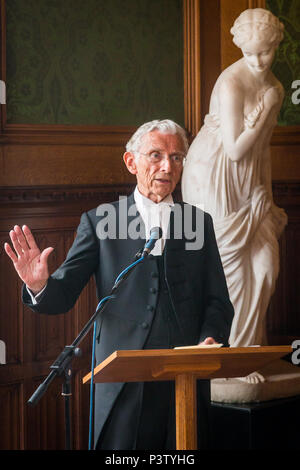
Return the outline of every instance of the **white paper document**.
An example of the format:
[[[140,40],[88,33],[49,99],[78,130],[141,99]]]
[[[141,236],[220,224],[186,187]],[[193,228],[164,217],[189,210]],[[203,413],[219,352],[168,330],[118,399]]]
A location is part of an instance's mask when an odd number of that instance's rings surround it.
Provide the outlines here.
[[[186,346],[176,347],[173,349],[191,349],[214,348],[219,348],[223,346],[223,344],[221,343],[216,343],[212,344],[199,344],[190,346]]]

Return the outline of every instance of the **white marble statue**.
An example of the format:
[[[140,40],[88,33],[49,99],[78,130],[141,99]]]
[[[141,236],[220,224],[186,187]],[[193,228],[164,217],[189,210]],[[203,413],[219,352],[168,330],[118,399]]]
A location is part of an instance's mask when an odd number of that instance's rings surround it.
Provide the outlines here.
[[[275,284],[279,269],[279,254],[278,239],[288,221],[285,212],[274,204],[271,186],[271,169],[269,143],[283,99],[283,87],[270,70],[276,49],[283,37],[283,25],[272,13],[264,9],[257,8],[245,10],[236,20],[231,30],[234,43],[241,49],[243,57],[221,73],[212,92],[209,111],[203,126],[193,142],[188,153],[182,180],[182,192],[184,201],[201,206],[213,216],[217,241],[226,277],[230,295],[235,311],[229,343],[233,347],[266,344],[264,323],[267,309]],[[257,381],[258,373],[253,380]]]

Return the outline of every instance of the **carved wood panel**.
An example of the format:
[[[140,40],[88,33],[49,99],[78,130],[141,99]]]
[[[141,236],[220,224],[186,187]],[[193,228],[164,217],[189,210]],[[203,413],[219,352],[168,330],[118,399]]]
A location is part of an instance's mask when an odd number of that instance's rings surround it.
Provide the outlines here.
[[[0,449],[64,449],[65,444],[64,423],[64,405],[61,393],[61,380],[57,378],[50,386],[38,404],[33,408],[26,404],[31,395],[49,374],[51,365],[66,345],[71,344],[96,309],[96,294],[93,279],[84,289],[76,305],[68,314],[51,316],[36,314],[21,304],[21,284],[3,248],[4,241],[9,241],[8,232],[14,223],[25,224],[31,227],[41,248],[54,245],[55,249],[50,261],[50,272],[56,269],[63,260],[72,243],[81,213],[103,202],[107,202],[117,199],[119,194],[126,195],[132,190],[132,185],[125,186],[90,187],[14,188],[0,190],[0,240],[1,244],[0,259],[0,270],[1,278],[0,289],[1,299],[0,338],[6,343],[7,353],[7,365],[0,365],[0,389],[2,413],[0,423]],[[91,354],[91,332],[81,343],[82,356],[73,360],[72,403],[72,420],[73,448],[86,450],[88,443],[89,387],[82,386],[82,377],[90,370]]]
[[[21,384],[12,383],[0,384],[0,417],[1,415],[0,424],[0,450],[13,449],[19,449],[21,446],[21,437],[22,409],[20,406],[21,402],[22,386]]]
[[[296,216],[293,209],[286,208],[290,220],[280,241],[280,270],[275,292],[271,300],[267,316],[267,326],[268,336],[270,344],[291,344],[292,341],[300,337],[300,326],[299,317],[300,295],[299,289],[300,283],[300,269],[299,264],[300,242],[300,222],[299,211]],[[300,190],[300,183],[298,187]]]

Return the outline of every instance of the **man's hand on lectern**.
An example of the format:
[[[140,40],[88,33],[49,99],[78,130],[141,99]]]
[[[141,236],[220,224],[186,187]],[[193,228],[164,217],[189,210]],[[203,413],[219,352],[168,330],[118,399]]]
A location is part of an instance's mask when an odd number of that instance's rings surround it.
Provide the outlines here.
[[[215,338],[209,337],[208,336],[205,340],[200,343],[199,344],[199,345],[203,345],[218,344],[214,339]]]
[[[36,294],[42,290],[46,284],[49,277],[48,262],[48,257],[54,248],[48,247],[41,252],[37,245],[33,236],[29,228],[24,225],[21,229],[17,224],[9,234],[14,250],[11,247],[8,243],[5,243],[4,247],[7,254],[11,259],[18,274],[21,279],[34,294]]]

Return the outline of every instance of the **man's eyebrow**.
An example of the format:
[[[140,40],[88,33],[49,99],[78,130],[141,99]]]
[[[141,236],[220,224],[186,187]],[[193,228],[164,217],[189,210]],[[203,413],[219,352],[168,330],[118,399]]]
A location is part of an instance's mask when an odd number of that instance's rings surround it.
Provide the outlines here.
[[[151,148],[148,152],[148,153],[157,152],[163,153],[166,152],[162,149],[158,147],[155,147]],[[183,155],[184,157],[185,153],[185,152],[180,150],[176,151],[175,149],[174,151],[169,154],[172,155]]]
[[[160,152],[160,153],[164,151],[160,148],[158,147],[151,147],[149,151],[148,149],[148,153],[156,152]]]

